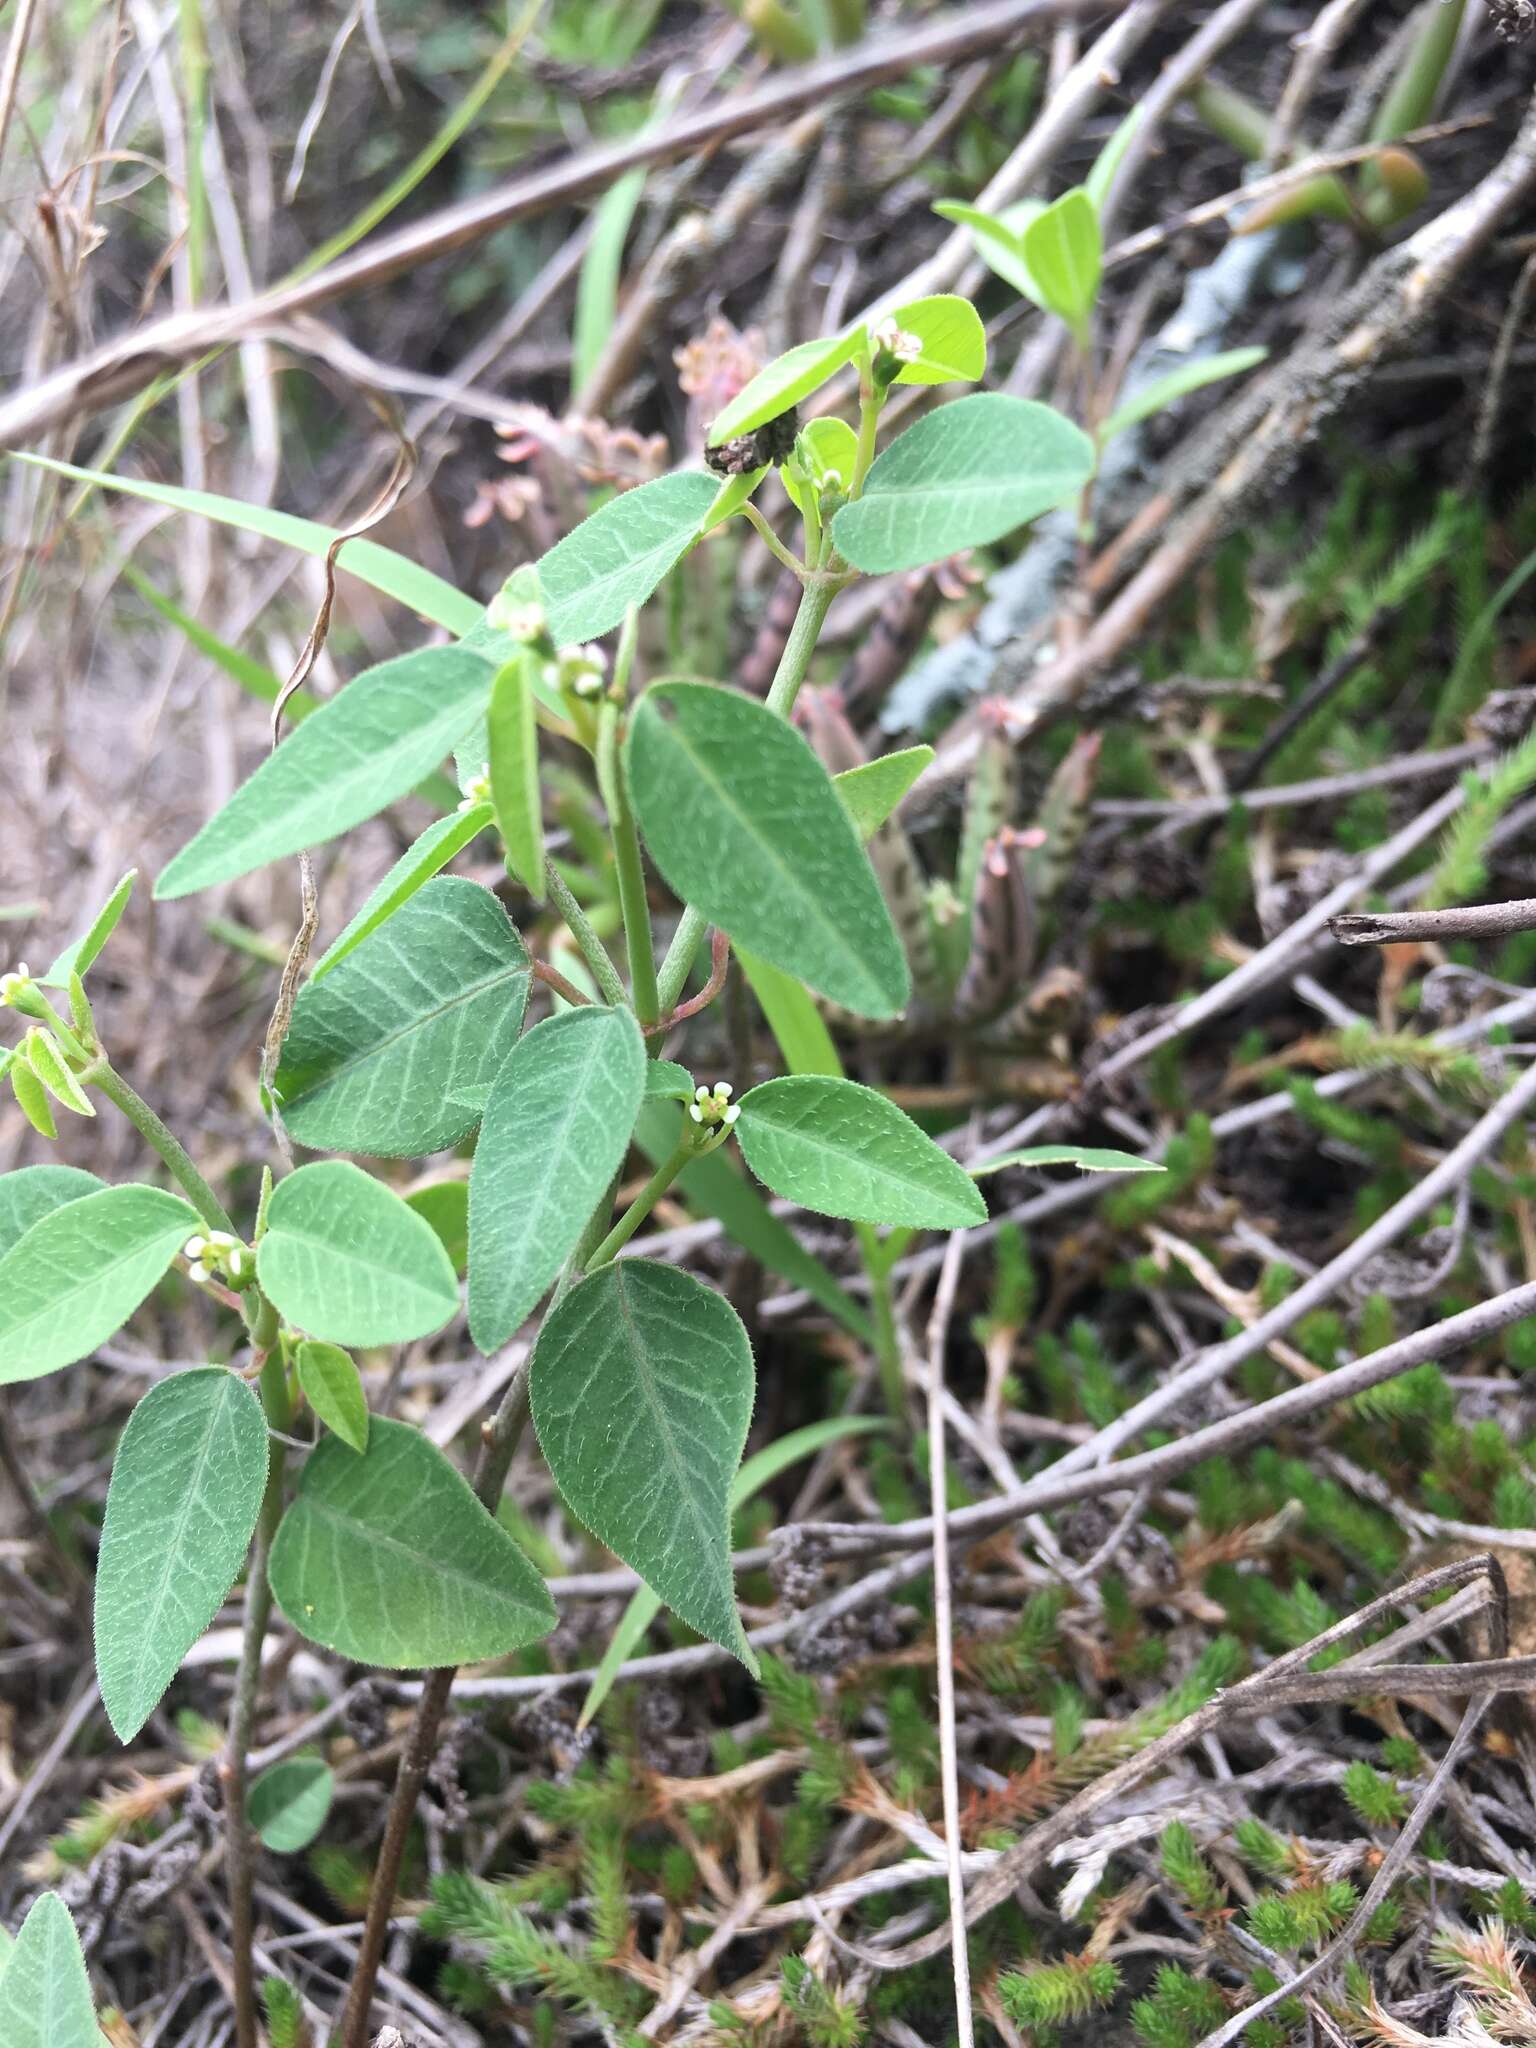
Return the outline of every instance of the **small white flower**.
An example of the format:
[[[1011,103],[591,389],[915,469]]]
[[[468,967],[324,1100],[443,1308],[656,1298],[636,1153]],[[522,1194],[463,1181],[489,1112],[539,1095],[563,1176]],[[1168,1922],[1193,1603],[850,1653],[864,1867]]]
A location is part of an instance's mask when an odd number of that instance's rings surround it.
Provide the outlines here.
[[[887,353],[903,363],[913,363],[922,355],[922,344],[920,338],[898,327],[894,319],[887,317],[876,324],[870,332],[870,339],[877,352]]]
[[[26,962],[19,962],[15,970],[0,976],[0,1004],[16,1007],[18,998],[28,991],[33,985]]]
[[[464,794],[458,807],[459,811],[467,811],[491,800],[490,778],[486,772],[470,778],[465,785]]]
[[[194,1236],[188,1240],[183,1248],[183,1256],[190,1261],[196,1261],[201,1260],[208,1249],[207,1240],[200,1236]]]

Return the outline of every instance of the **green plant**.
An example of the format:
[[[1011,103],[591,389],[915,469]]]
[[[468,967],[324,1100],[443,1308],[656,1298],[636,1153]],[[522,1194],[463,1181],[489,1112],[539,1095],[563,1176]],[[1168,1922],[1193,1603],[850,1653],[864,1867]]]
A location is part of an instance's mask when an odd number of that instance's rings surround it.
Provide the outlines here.
[[[337,1157],[266,1175],[241,1228],[173,1133],[112,1066],[84,984],[135,886],[126,875],[88,930],[37,978],[20,966],[0,986],[23,1034],[0,1058],[18,1105],[43,1137],[104,1099],[132,1121],[179,1191],[40,1165],[0,1180],[0,1384],[56,1371],[90,1355],[162,1284],[194,1283],[224,1312],[242,1363],[185,1370],[157,1384],[132,1414],[114,1457],[97,1577],[94,1645],[104,1705],[121,1741],[136,1736],[242,1571],[247,1574],[245,1643],[226,1758],[239,2038],[254,2039],[247,1820],[278,1850],[302,1849],[323,1820],[331,1786],[323,1762],[295,1759],[246,1791],[244,1769],[270,1601],[306,1639],[365,1665],[436,1669],[519,1651],[549,1633],[556,1613],[538,1571],[495,1512],[522,1411],[515,1381],[472,1490],[449,1459],[410,1424],[371,1415],[354,1354],[431,1337],[459,1312],[462,1261],[474,1344],[498,1351],[549,1296],[526,1384],[534,1429],[565,1503],[683,1622],[757,1669],[734,1597],[729,1513],[751,1487],[738,1469],[753,1405],[755,1364],[730,1302],[678,1268],[618,1254],[675,1181],[692,1186],[734,1136],[751,1172],[775,1195],[854,1224],[877,1277],[912,1231],[960,1229],[987,1216],[973,1177],[884,1096],[840,1073],[807,992],[869,1020],[897,1018],[913,993],[907,957],[863,841],[888,818],[923,757],[831,775],[788,719],[833,597],[860,573],[912,567],[997,540],[1082,491],[1095,463],[1089,437],[1049,407],[988,393],[941,405],[879,450],[881,416],[894,387],[976,381],[986,368],[982,323],[965,300],[941,295],[794,350],[762,370],[713,422],[707,469],[678,471],[613,498],[507,585],[485,613],[383,549],[349,540],[340,555],[462,636],[371,667],[299,723],[158,876],[157,898],[181,898],[323,844],[436,778],[451,753],[464,801],[419,838],[305,978],[307,938],[286,972],[263,1063],[264,1103],[285,1146],[394,1161],[474,1143],[466,1216],[404,1199],[383,1175]],[[800,611],[765,703],[712,682],[641,675],[639,610],[690,551],[732,516],[750,522],[801,581]],[[714,999],[733,947],[770,999],[791,1072],[733,1096],[656,1057],[664,1030]],[[623,971],[545,845],[546,733],[586,765],[586,800],[616,884]],[[535,960],[495,895],[441,869],[475,837],[496,831],[512,884],[565,919],[588,989]],[[323,531],[199,495],[154,490],[164,501],[321,549]],[[828,417],[796,430],[793,408],[845,368],[858,378],[858,430]],[[751,500],[774,467],[801,513],[805,552],[793,556]],[[490,1974],[561,1979],[564,1968],[521,1923]],[[615,1191],[637,1138],[656,1170],[616,1216]],[[652,929],[658,877],[682,905],[664,954]],[[1017,1158],[1125,1168],[1125,1156],[1054,1148]],[[369,1913],[381,1929],[405,1834],[402,1821]],[[360,2039],[371,1976],[365,1955],[343,2033]],[[685,996],[708,927],[715,971],[699,996]],[[524,1029],[535,979],[555,990],[555,1010]],[[287,1449],[308,1413],[315,1435],[295,1476]],[[589,643],[618,629],[612,672]]]

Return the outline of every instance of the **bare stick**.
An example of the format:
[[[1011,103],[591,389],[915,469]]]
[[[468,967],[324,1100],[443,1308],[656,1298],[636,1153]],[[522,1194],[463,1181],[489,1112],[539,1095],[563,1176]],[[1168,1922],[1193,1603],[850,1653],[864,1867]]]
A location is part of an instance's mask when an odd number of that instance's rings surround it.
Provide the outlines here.
[[[439,211],[390,234],[372,238],[347,257],[236,306],[195,307],[157,320],[64,367],[0,404],[0,448],[25,446],[73,416],[99,411],[138,392],[167,370],[244,338],[267,322],[309,310],[482,239],[501,227],[605,187],[630,169],[668,162],[763,128],[928,64],[964,60],[1033,28],[1089,9],[1089,0],[992,0],[992,4],[968,6],[911,32],[872,40],[644,134],[582,153]]]
[[[1421,911],[1346,914],[1332,917],[1329,927],[1335,939],[1347,946],[1501,937],[1536,929],[1536,898],[1514,900],[1501,904]]]

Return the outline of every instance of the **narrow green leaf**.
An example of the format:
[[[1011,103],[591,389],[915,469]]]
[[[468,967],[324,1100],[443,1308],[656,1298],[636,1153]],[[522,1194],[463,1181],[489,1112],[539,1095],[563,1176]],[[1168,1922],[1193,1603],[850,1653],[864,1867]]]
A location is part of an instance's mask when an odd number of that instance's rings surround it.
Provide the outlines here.
[[[488,718],[488,761],[492,801],[511,873],[541,902],[544,894],[544,840],[534,677],[541,660],[532,649],[524,649],[498,670],[492,688]]]
[[[405,794],[442,761],[485,706],[493,673],[488,663],[458,648],[437,646],[401,656],[364,672],[291,733],[166,867],[155,889],[157,899],[180,897],[338,836]]]
[[[487,1355],[510,1339],[560,1272],[625,1157],[643,1097],[646,1061],[643,1041],[631,1012],[591,1006],[542,1020],[517,1043],[494,1083],[486,1108],[470,1179],[469,1324],[474,1343]]]
[[[113,1334],[145,1299],[184,1242],[200,1227],[197,1213],[185,1201],[149,1186],[130,1184],[80,1196],[34,1221],[0,1261],[0,1384],[37,1378],[82,1359]]]
[[[32,1224],[53,1211],[86,1195],[101,1191],[106,1185],[93,1174],[65,1165],[45,1164],[22,1168],[0,1176],[0,1259],[6,1254]]]
[[[1092,476],[1096,460],[1092,442],[1074,424],[1047,406],[990,392],[963,397],[931,413],[896,439],[872,464],[862,497],[838,510],[831,527],[837,548],[856,566],[874,574],[917,567],[969,547],[988,545],[1053,507],[1075,498]]]
[[[296,1497],[281,1523],[271,1552],[269,1576],[274,1596],[289,1621],[304,1637],[355,1661],[387,1668],[436,1668],[500,1656],[546,1636],[558,1618],[543,1581],[509,1533],[485,1510],[451,1462],[416,1430],[400,1422],[375,1417],[366,1454],[359,1457],[334,1437],[324,1439],[305,1464]]]
[[[779,1195],[819,1212],[867,1223],[942,1229],[962,1228],[986,1221],[987,1211],[968,1174],[886,1096],[852,1081],[812,1075],[790,1075],[761,1084],[744,1095],[736,1130],[744,1158],[754,1173]]]
[[[311,981],[321,980],[397,911],[493,821],[494,812],[490,803],[475,803],[436,820],[407,849],[312,968]]]
[[[1102,243],[1097,212],[1091,199],[1083,188],[1073,188],[1047,207],[1024,228],[1021,238],[1022,257],[1046,304],[1082,337],[1097,297],[1102,268]]]
[[[570,1510],[607,1546],[630,1564],[683,1620],[757,1669],[736,1609],[730,1554],[729,1499],[752,1413],[755,1375],[746,1331],[725,1299],[677,1268],[627,1258],[579,1281],[549,1313],[536,1344],[530,1375],[530,1404],[540,1444]]]
[[[1066,1145],[1028,1148],[987,1160],[969,1170],[977,1178],[1012,1166],[1074,1165],[1086,1171],[1115,1173],[1128,1172],[1161,1172],[1166,1170],[1161,1163],[1109,1148],[1094,1148]]]
[[[1084,188],[1096,212],[1101,214],[1121,162],[1143,118],[1143,107],[1135,106],[1116,127],[1089,171],[1084,182]]]
[[[175,603],[130,562],[123,563],[121,574],[137,593],[169,623],[175,626],[196,650],[210,660],[241,689],[259,701],[271,704],[282,694],[284,680],[262,662],[223,641]],[[301,687],[292,692],[285,703],[284,715],[289,724],[296,724],[319,708],[320,700]]]
[[[790,1072],[842,1077],[844,1067],[823,1016],[801,982],[738,947],[736,955],[761,1007]]]
[[[863,326],[856,326],[837,335],[808,341],[789,350],[763,367],[709,425],[708,445],[714,446],[746,434],[783,414],[822,386],[856,355],[864,340]]]
[[[0,1983],[0,2040],[6,2048],[106,2048],[105,2038],[97,2026],[89,1978],[80,1944],[68,1908],[56,1893],[45,1892],[37,1898],[27,1915]]]
[[[154,1386],[136,1406],[119,1441],[112,1470],[96,1576],[94,1627],[96,1665],[104,1707],[121,1743],[138,1735],[190,1650],[214,1617],[245,1562],[268,1475],[268,1438],[261,1405],[250,1385],[221,1367],[182,1371]]]
[[[299,1756],[279,1762],[256,1778],[249,1790],[247,1816],[265,1847],[277,1854],[296,1854],[311,1845],[325,1824],[334,1797],[335,1780],[331,1770],[320,1758]]]
[[[277,541],[307,555],[324,559],[338,536],[335,529],[270,508],[178,486],[157,484],[79,467],[22,450],[12,450],[13,459],[32,463],[55,473],[209,519]],[[337,566],[455,634],[465,633],[484,615],[479,603],[420,565],[366,538],[348,539],[337,553]]]
[[[698,1157],[685,1168],[674,1187],[692,1212],[716,1219],[731,1239],[770,1272],[807,1295],[862,1343],[872,1342],[870,1318],[827,1267],[801,1244],[786,1224],[774,1216],[758,1190],[723,1152]],[[670,1156],[676,1144],[677,1119],[663,1102],[647,1104],[636,1128],[636,1142],[656,1166]]]
[[[352,1449],[360,1454],[366,1451],[370,1424],[368,1404],[358,1369],[350,1354],[336,1345],[308,1339],[297,1346],[295,1365],[300,1387],[319,1420]]]
[[[276,1082],[285,1125],[293,1138],[305,1146],[391,1156],[419,1156],[455,1143],[474,1127],[475,1110],[456,1099],[461,1091],[489,1085],[521,1028],[532,976],[527,952],[501,905],[489,891],[462,877],[433,878],[321,981],[308,984],[297,998]]]
[[[430,1183],[414,1190],[405,1197],[408,1205],[427,1221],[445,1248],[457,1274],[464,1275],[468,1260],[468,1180],[460,1178],[451,1178]]]
[[[1266,360],[1268,349],[1261,347],[1247,347],[1213,354],[1180,366],[1142,387],[1124,401],[1103,423],[1098,432],[1103,443],[1129,427],[1162,410],[1179,399],[1210,384],[1240,374]]]
[[[450,1261],[434,1232],[399,1196],[350,1162],[328,1161],[303,1166],[278,1183],[267,1211],[267,1230],[257,1249],[257,1273],[263,1288],[284,1318],[309,1334],[343,1345],[366,1347],[406,1342],[438,1331],[458,1307],[458,1289]]]
[[[911,994],[905,955],[857,833],[825,770],[802,735],[756,701],[711,684],[672,682],[651,687],[634,711],[627,743],[629,778],[640,823],[657,866],[675,893],[739,943],[860,1015],[881,1018],[899,1014]]]
[[[833,784],[853,819],[862,841],[870,839],[896,810],[904,797],[935,756],[932,746],[920,745],[894,752],[834,775]]]
[[[734,1512],[793,1464],[846,1437],[885,1430],[889,1425],[876,1417],[833,1417],[789,1433],[743,1462],[731,1487],[730,1506]],[[598,1665],[581,1710],[577,1732],[589,1725],[611,1690],[622,1667],[638,1647],[663,1604],[647,1585],[636,1589]]]
[[[899,384],[941,384],[955,381],[978,382],[985,374],[987,355],[985,328],[971,302],[951,293],[921,299],[893,309],[891,316],[900,330],[914,335],[922,344],[922,352],[917,360],[904,366],[895,381]]]
[[[678,1063],[662,1060],[647,1061],[644,1092],[646,1098],[657,1097],[682,1101],[689,1101],[696,1091],[692,1075]]]
[[[611,334],[615,318],[624,247],[648,174],[643,166],[614,181],[593,209],[592,230],[580,267],[572,339],[571,391],[573,403],[593,372]]]
[[[131,867],[119,881],[85,933],[62,951],[45,974],[37,978],[43,985],[63,989],[68,989],[71,973],[77,973],[83,978],[113,933],[130,898],[138,870]]]
[[[620,624],[630,606],[642,604],[697,538],[700,523],[716,496],[717,480],[705,471],[679,471],[625,491],[600,508],[540,559],[537,568],[544,595],[549,632],[559,646],[590,641]]]

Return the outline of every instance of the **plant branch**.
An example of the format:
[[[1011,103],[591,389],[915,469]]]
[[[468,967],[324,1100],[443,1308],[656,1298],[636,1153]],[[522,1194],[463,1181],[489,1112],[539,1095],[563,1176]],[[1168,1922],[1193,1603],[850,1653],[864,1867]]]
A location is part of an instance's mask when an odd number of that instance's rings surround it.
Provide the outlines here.
[[[627,1007],[628,997],[623,982],[597,933],[552,860],[547,860],[545,873],[546,887],[600,988],[606,1003],[614,1007]]]
[[[367,2048],[370,2008],[389,1933],[401,1865],[420,1795],[436,1751],[441,1721],[449,1700],[457,1668],[449,1666],[427,1674],[406,1735],[380,1850],[370,1885],[364,1932],[340,2028],[341,2048]],[[528,1359],[524,1359],[508,1382],[494,1418],[483,1430],[474,1481],[475,1493],[486,1510],[493,1513],[528,1416]]]
[[[1347,946],[1501,937],[1536,929],[1536,897],[1489,905],[1402,912],[1343,914],[1330,919],[1330,929],[1335,939]]]
[[[234,1223],[182,1145],[159,1116],[103,1058],[80,1076],[82,1084],[95,1085],[130,1121],[162,1159],[206,1224],[212,1229],[235,1235]]]
[[[684,1138],[665,1162],[659,1166],[641,1191],[630,1204],[624,1214],[599,1244],[586,1264],[585,1270],[590,1273],[611,1262],[622,1247],[651,1212],[656,1203],[691,1160],[700,1152]]]
[[[260,1391],[270,1431],[268,1476],[248,1566],[244,1622],[234,1698],[220,1774],[223,1801],[234,1985],[233,1994],[237,2048],[258,2048],[254,1911],[254,1860],[246,1809],[248,1762],[259,1699],[263,1648],[272,1602],[266,1563],[283,1509],[286,1454],[283,1435],[291,1419],[283,1358],[272,1348],[263,1363]]]

